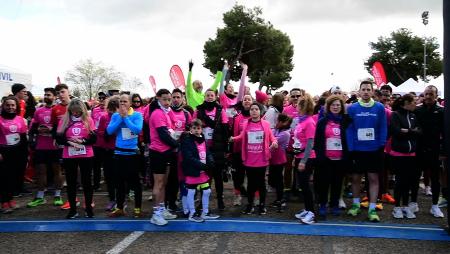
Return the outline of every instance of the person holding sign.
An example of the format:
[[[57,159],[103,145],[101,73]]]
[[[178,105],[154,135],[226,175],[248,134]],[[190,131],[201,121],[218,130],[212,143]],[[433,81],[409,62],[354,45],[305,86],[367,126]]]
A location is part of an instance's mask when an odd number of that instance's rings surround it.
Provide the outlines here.
[[[319,216],[326,217],[328,200],[334,216],[340,215],[339,200],[341,192],[342,183],[346,168],[348,152],[346,142],[345,128],[348,122],[345,112],[345,104],[341,96],[337,95],[333,95],[326,99],[325,110],[325,116],[318,121],[315,135],[314,148],[317,158],[317,165],[314,176],[315,185],[317,189],[319,202]],[[328,196],[330,189],[330,198]]]
[[[85,105],[80,99],[72,99],[68,106],[67,111],[59,123],[57,130],[56,139],[57,143],[64,146],[62,155],[67,185],[68,200],[70,205],[70,210],[66,217],[68,219],[74,219],[78,217],[76,205],[77,172],[79,167],[81,175],[81,181],[83,188],[85,200],[85,218],[93,218],[94,216],[92,205],[93,191],[92,181],[93,163],[94,152],[92,147],[96,140],[95,125],[94,121],[90,118]]]
[[[355,103],[348,107],[348,114],[352,121],[346,131],[348,148],[351,153],[355,165],[352,171],[352,183],[353,203],[351,208],[348,212],[349,215],[356,216],[361,213],[360,204],[360,189],[362,174],[367,174],[369,185],[369,202],[368,219],[373,222],[379,222],[380,219],[376,212],[376,203],[379,187],[379,180],[378,175],[383,165],[383,153],[387,138],[387,120],[384,106],[380,103],[373,100],[373,85],[372,81],[367,80],[361,82],[359,91],[360,99]]]
[[[2,102],[0,120],[0,197],[2,205],[2,211],[4,214],[13,212],[17,207],[15,200],[13,200],[13,193],[16,186],[16,182],[20,175],[20,173],[25,171],[23,163],[17,163],[20,161],[26,160],[27,154],[27,140],[26,135],[27,129],[26,120],[20,116],[19,111],[20,111],[18,98],[12,96],[7,96]]]
[[[241,152],[243,164],[247,175],[247,190],[248,203],[243,213],[246,214],[252,214],[254,211],[254,206],[253,208],[255,192],[259,190],[260,198],[260,203],[258,209],[258,214],[263,215],[267,213],[265,205],[266,190],[265,181],[266,171],[271,155],[271,150],[278,148],[277,140],[274,136],[270,128],[270,124],[266,121],[261,119],[263,107],[257,103],[253,103],[250,108],[250,119],[244,122],[242,130],[239,135],[230,138],[231,141],[240,141],[242,145],[242,152]]]

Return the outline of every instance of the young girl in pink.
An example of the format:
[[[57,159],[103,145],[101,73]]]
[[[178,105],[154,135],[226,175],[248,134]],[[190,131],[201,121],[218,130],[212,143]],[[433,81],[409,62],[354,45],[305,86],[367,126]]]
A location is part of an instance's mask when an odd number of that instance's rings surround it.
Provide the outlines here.
[[[276,149],[278,146],[277,141],[270,128],[270,124],[266,121],[261,119],[262,113],[262,105],[257,103],[253,103],[250,108],[250,119],[244,123],[242,131],[239,135],[231,138],[232,141],[242,141],[242,157],[243,163],[247,176],[248,200],[248,204],[246,208],[243,212],[245,214],[252,214],[254,211],[253,205],[255,192],[259,190],[260,197],[260,201],[258,213],[261,215],[266,214],[265,201],[266,192],[265,179],[266,169],[269,164],[272,149]]]
[[[217,219],[219,216],[211,214],[209,211],[209,199],[211,192],[209,181],[209,177],[207,172],[214,168],[212,155],[207,147],[205,139],[202,133],[202,122],[197,119],[192,121],[189,133],[185,133],[181,138],[181,152],[183,157],[182,166],[183,172],[185,177],[185,181],[188,192],[187,195],[187,204],[189,212],[189,221],[198,222],[202,222],[208,219]],[[196,216],[194,200],[195,193],[197,190],[202,192],[202,212],[200,216]]]
[[[66,219],[73,219],[78,217],[76,205],[76,192],[77,172],[79,167],[81,175],[81,181],[83,188],[85,200],[85,218],[94,218],[92,205],[93,189],[92,182],[93,160],[94,153],[92,145],[96,142],[95,124],[88,114],[85,104],[80,99],[74,99],[69,103],[67,111],[58,126],[56,139],[58,144],[64,145],[63,152],[63,163],[66,177],[68,198],[70,205],[70,209]]]

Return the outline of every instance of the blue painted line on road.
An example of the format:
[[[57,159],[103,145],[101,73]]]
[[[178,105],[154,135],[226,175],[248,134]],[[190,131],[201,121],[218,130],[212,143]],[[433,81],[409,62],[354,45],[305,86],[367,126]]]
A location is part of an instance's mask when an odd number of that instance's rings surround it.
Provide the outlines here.
[[[168,225],[161,227],[156,226],[152,224],[147,220],[115,219],[81,219],[79,220],[14,220],[0,221],[0,232],[69,232],[92,231],[136,231],[159,232],[231,232],[254,233],[281,234],[323,236],[354,237],[369,238],[379,238],[421,240],[440,241],[450,241],[450,237],[445,230],[434,225],[378,224],[354,223],[327,222],[323,222],[310,225],[304,225],[295,221],[271,220],[233,219],[222,219],[207,221],[203,223],[196,223],[185,220],[176,220],[170,221]]]

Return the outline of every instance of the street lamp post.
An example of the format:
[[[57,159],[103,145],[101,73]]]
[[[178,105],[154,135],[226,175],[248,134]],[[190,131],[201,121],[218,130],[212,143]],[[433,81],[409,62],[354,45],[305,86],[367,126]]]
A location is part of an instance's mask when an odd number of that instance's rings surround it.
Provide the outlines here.
[[[426,66],[426,55],[427,57],[426,48],[426,37],[424,32],[424,52],[423,69],[423,79],[425,83],[427,83],[426,72],[427,67]],[[424,11],[422,14],[422,21],[425,27],[428,23],[429,13],[428,11]]]

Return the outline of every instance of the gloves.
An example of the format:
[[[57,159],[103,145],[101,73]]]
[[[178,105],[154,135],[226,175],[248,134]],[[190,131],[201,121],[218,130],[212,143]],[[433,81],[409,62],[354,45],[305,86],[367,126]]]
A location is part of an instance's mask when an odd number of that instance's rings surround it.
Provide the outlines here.
[[[189,62],[189,71],[192,71],[192,68],[194,64],[191,59]]]

